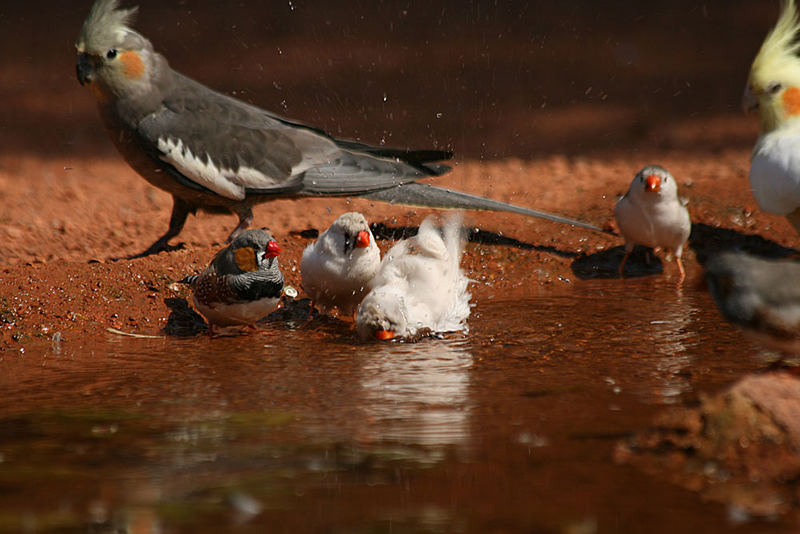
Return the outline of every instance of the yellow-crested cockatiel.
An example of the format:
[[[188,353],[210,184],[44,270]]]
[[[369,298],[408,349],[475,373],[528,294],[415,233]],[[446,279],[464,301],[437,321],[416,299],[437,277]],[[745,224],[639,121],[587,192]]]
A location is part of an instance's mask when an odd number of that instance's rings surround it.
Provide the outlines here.
[[[778,21],[766,38],[753,62],[743,98],[743,107],[747,110],[757,110],[759,114],[761,134],[753,150],[749,177],[752,191],[761,209],[774,214],[786,216],[790,223],[800,232],[800,56],[800,42],[796,40],[800,24],[794,0],[784,0]]]

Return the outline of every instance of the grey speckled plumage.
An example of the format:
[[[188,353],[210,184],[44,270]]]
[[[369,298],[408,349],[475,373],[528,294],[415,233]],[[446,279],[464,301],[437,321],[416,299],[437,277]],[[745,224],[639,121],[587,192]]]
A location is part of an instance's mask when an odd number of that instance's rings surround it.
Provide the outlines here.
[[[415,181],[448,172],[449,166],[435,162],[452,157],[449,151],[393,149],[333,138],[321,130],[289,120],[210,89],[172,70],[164,57],[153,50],[151,42],[129,28],[134,9],[120,10],[116,0],[97,0],[85,22],[76,45],[78,53],[77,73],[79,81],[92,90],[111,138],[128,163],[151,184],[173,195],[173,208],[168,230],[143,255],[170,248],[167,242],[180,233],[188,215],[199,210],[235,213],[240,219],[229,240],[253,223],[252,206],[276,198],[295,198],[305,196],[364,196],[377,200],[435,207],[509,211],[603,231],[589,224],[459,192],[419,184]]]
[[[201,274],[187,277],[181,281],[192,286],[194,303],[198,310],[208,321],[213,333],[213,325],[252,325],[276,308],[281,296],[284,282],[277,259],[280,249],[269,232],[263,229],[254,229],[241,232],[229,246],[219,251],[209,265]]]
[[[791,354],[800,354],[800,264],[790,260],[770,260],[756,257],[740,252],[725,252],[709,260],[706,265],[706,278],[709,289],[724,317],[755,337],[767,347]]]

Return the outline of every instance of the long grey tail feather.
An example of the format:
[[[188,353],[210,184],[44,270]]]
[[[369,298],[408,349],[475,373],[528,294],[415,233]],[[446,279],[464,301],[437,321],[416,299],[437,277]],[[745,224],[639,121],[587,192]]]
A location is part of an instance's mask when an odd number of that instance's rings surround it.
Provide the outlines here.
[[[581,227],[604,233],[613,234],[613,233],[590,224],[559,216],[490,199],[431,185],[412,182],[400,186],[363,195],[366,198],[391,203],[396,203],[434,208],[502,211],[540,218]]]

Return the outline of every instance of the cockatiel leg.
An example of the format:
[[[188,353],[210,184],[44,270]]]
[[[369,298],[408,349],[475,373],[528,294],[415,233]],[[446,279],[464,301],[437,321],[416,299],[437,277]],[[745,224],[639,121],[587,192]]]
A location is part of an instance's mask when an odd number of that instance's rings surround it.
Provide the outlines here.
[[[175,250],[183,247],[183,243],[172,246],[168,244],[169,240],[178,235],[182,230],[189,215],[193,210],[191,206],[186,202],[178,197],[173,196],[173,206],[168,228],[167,232],[158,239],[146,250],[138,254],[128,257],[132,259],[143,257],[165,251]]]

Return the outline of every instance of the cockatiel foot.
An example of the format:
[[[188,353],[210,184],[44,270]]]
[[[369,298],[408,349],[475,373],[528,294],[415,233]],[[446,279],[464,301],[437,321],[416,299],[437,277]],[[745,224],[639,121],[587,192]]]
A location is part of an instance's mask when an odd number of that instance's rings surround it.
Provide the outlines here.
[[[177,250],[185,249],[185,242],[181,242],[174,245],[169,244],[160,240],[158,240],[143,252],[125,257],[125,259],[136,259],[145,257],[162,252],[171,252]]]

